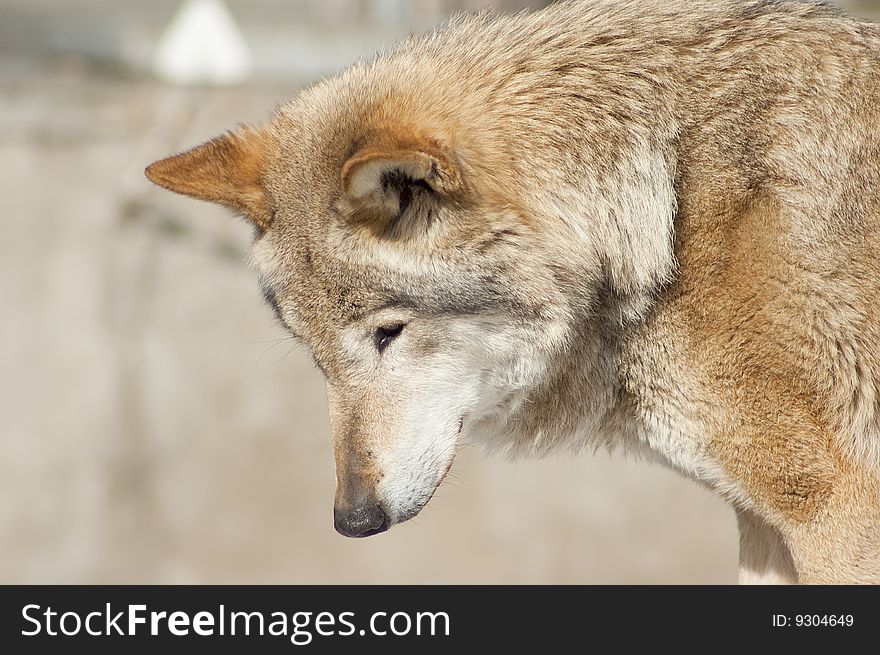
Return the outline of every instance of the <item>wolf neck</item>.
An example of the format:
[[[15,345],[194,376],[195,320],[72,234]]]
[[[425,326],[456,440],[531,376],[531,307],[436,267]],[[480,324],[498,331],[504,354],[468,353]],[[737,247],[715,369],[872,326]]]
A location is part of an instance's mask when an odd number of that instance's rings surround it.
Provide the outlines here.
[[[640,384],[669,363],[663,348],[639,349],[632,343],[650,341],[650,317],[664,290],[675,278],[674,227],[677,205],[676,189],[677,141],[681,129],[675,114],[674,81],[662,79],[658,70],[647,70],[643,77],[605,80],[591,73],[587,61],[579,75],[549,75],[536,85],[533,76],[527,92],[515,84],[496,92],[495,105],[471,126],[477,162],[486,162],[482,175],[508,176],[503,185],[519,191],[517,200],[524,219],[532,224],[537,242],[533,256],[542,257],[556,272],[557,282],[569,302],[570,327],[569,346],[551,364],[547,380],[522,402],[512,421],[489,430],[491,444],[512,453],[545,453],[560,449],[620,448],[654,456],[684,471],[703,466],[700,453],[680,452],[664,444],[674,425],[689,426],[688,418],[654,405],[649,386]],[[497,133],[496,125],[515,126],[504,134]],[[517,153],[516,159],[503,159],[499,153]],[[680,389],[669,388],[669,397],[678,398]]]

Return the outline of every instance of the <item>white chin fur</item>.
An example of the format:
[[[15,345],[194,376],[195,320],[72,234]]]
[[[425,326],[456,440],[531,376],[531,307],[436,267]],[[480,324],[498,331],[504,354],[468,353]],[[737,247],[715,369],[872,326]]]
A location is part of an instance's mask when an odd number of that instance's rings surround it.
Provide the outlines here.
[[[478,344],[471,352],[458,351],[439,354],[420,364],[418,374],[409,377],[419,381],[409,389],[408,406],[396,431],[400,437],[394,448],[384,454],[380,462],[383,476],[377,488],[378,495],[392,524],[411,518],[427,504],[449,469],[460,440],[469,440],[474,428],[488,423],[503,424],[525,398],[530,384],[539,377],[545,362],[524,356],[524,349],[515,347],[516,341],[507,335],[487,335],[485,330],[479,335],[468,336],[460,342]],[[460,324],[453,328],[464,332],[479,327]]]
[[[420,454],[412,453],[413,460],[400,467],[400,460],[396,457],[383,467],[384,474],[377,488],[378,496],[392,525],[412,518],[428,503],[452,464],[456,452],[458,429],[457,425],[451,429],[447,429],[430,439],[427,447]],[[405,453],[398,453],[401,458],[408,457]],[[406,453],[411,452],[414,448],[406,447]]]

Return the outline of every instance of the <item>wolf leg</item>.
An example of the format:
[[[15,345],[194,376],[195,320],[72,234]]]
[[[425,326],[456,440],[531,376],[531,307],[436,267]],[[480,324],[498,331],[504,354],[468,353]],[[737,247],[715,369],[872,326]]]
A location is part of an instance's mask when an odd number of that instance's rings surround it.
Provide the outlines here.
[[[777,531],[749,510],[737,510],[737,518],[739,530],[740,551],[739,558],[739,584],[796,584],[799,580],[788,548]]]

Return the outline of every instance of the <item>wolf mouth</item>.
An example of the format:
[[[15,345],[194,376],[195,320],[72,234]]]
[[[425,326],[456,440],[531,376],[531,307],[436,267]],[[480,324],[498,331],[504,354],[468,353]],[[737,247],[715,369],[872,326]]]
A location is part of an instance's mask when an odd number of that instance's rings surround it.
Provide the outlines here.
[[[396,525],[405,522],[417,516],[432,499],[442,484],[449,473],[455,461],[455,454],[453,454],[443,473],[438,480],[430,494],[424,502],[409,510],[393,523]],[[465,417],[463,416],[459,421],[459,426],[456,435],[456,440],[462,434]],[[389,529],[390,525],[365,535],[363,536],[369,536]]]
[[[434,488],[425,500],[417,506],[409,510],[393,523],[396,525],[407,521],[418,515],[427,505],[431,500],[445,479],[451,468],[455,458],[453,456],[442,475],[439,479]],[[385,530],[377,530],[380,532]],[[363,535],[367,537],[371,535]]]

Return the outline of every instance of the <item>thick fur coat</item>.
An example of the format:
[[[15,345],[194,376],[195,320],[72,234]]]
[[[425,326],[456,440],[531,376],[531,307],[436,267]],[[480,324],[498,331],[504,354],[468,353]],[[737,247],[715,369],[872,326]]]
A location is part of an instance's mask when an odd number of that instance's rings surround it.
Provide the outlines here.
[[[790,1],[603,1],[558,3],[543,11],[503,17],[463,17],[302,92],[263,126],[243,129],[151,166],[146,174],[159,185],[240,210],[257,226],[252,256],[268,299],[287,328],[300,337],[326,375],[337,466],[336,525],[344,535],[367,536],[413,516],[426,504],[451,464],[458,443],[472,440],[515,455],[606,446],[649,456],[716,490],[736,508],[741,532],[741,577],[744,581],[880,582],[880,30],[822,5]]]

